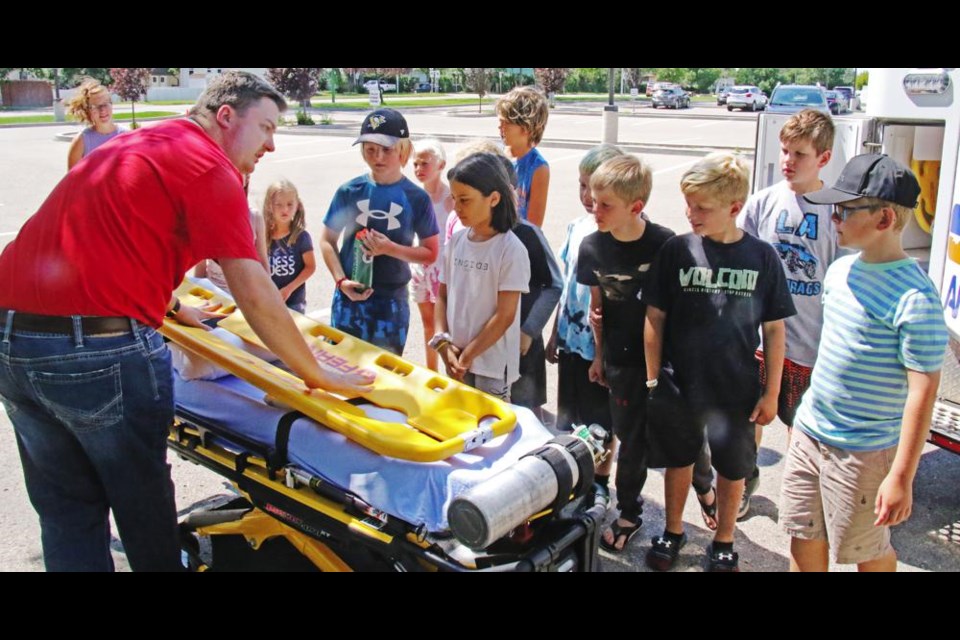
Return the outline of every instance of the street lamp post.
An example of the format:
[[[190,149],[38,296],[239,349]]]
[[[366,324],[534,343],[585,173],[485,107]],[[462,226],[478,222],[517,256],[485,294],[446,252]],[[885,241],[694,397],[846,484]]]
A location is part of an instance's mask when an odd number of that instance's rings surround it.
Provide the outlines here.
[[[604,106],[603,119],[603,134],[602,141],[606,143],[616,144],[618,136],[618,108],[614,102],[614,68],[608,69],[608,105]]]
[[[62,99],[61,100],[59,89],[59,68],[53,68],[54,94],[54,100],[53,104],[54,110],[54,117],[56,122],[65,122],[65,111]]]

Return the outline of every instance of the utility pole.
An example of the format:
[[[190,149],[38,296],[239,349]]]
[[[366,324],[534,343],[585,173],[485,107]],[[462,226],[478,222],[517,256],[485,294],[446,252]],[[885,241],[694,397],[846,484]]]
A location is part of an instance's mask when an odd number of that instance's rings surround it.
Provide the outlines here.
[[[602,142],[613,144],[617,144],[618,134],[618,108],[614,102],[614,68],[608,68],[608,105],[604,106],[603,119],[603,131]]]

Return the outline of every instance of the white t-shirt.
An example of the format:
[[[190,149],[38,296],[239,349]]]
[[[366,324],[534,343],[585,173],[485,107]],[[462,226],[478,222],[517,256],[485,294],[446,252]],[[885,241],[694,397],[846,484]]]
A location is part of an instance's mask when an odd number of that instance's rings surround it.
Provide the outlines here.
[[[495,312],[499,291],[528,292],[530,276],[529,258],[522,242],[511,232],[501,233],[483,242],[469,240],[470,229],[465,229],[456,233],[446,245],[439,281],[447,286],[447,318],[448,330],[456,346],[463,349],[476,337]],[[475,359],[470,368],[471,373],[501,379],[506,374],[506,383],[511,384],[519,378],[520,330],[519,303],[514,321],[498,341]]]
[[[840,256],[849,252],[838,248],[835,224],[831,221],[832,205],[817,205],[809,203],[792,191],[784,180],[752,195],[738,218],[738,226],[751,235],[769,243],[776,249],[782,263],[797,314],[786,319],[786,358],[803,366],[812,367],[816,360],[823,322],[822,294],[824,277],[829,266]]]

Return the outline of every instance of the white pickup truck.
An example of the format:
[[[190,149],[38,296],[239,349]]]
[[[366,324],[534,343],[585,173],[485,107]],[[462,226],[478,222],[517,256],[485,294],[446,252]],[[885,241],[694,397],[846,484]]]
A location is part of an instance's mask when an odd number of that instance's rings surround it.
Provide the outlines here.
[[[382,92],[395,91],[397,88],[396,84],[384,81],[380,81],[379,85]],[[377,86],[377,80],[370,80],[362,84],[364,88],[368,93],[376,90]]]

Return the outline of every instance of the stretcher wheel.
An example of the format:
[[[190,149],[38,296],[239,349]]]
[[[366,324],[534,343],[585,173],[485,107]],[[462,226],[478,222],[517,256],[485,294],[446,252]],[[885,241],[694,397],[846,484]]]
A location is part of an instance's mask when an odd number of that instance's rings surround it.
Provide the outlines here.
[[[200,542],[198,537],[189,526],[180,523],[179,530],[180,543],[182,554],[182,558],[185,562],[185,568],[191,572],[198,572],[204,570],[206,566],[201,557],[200,552]]]

